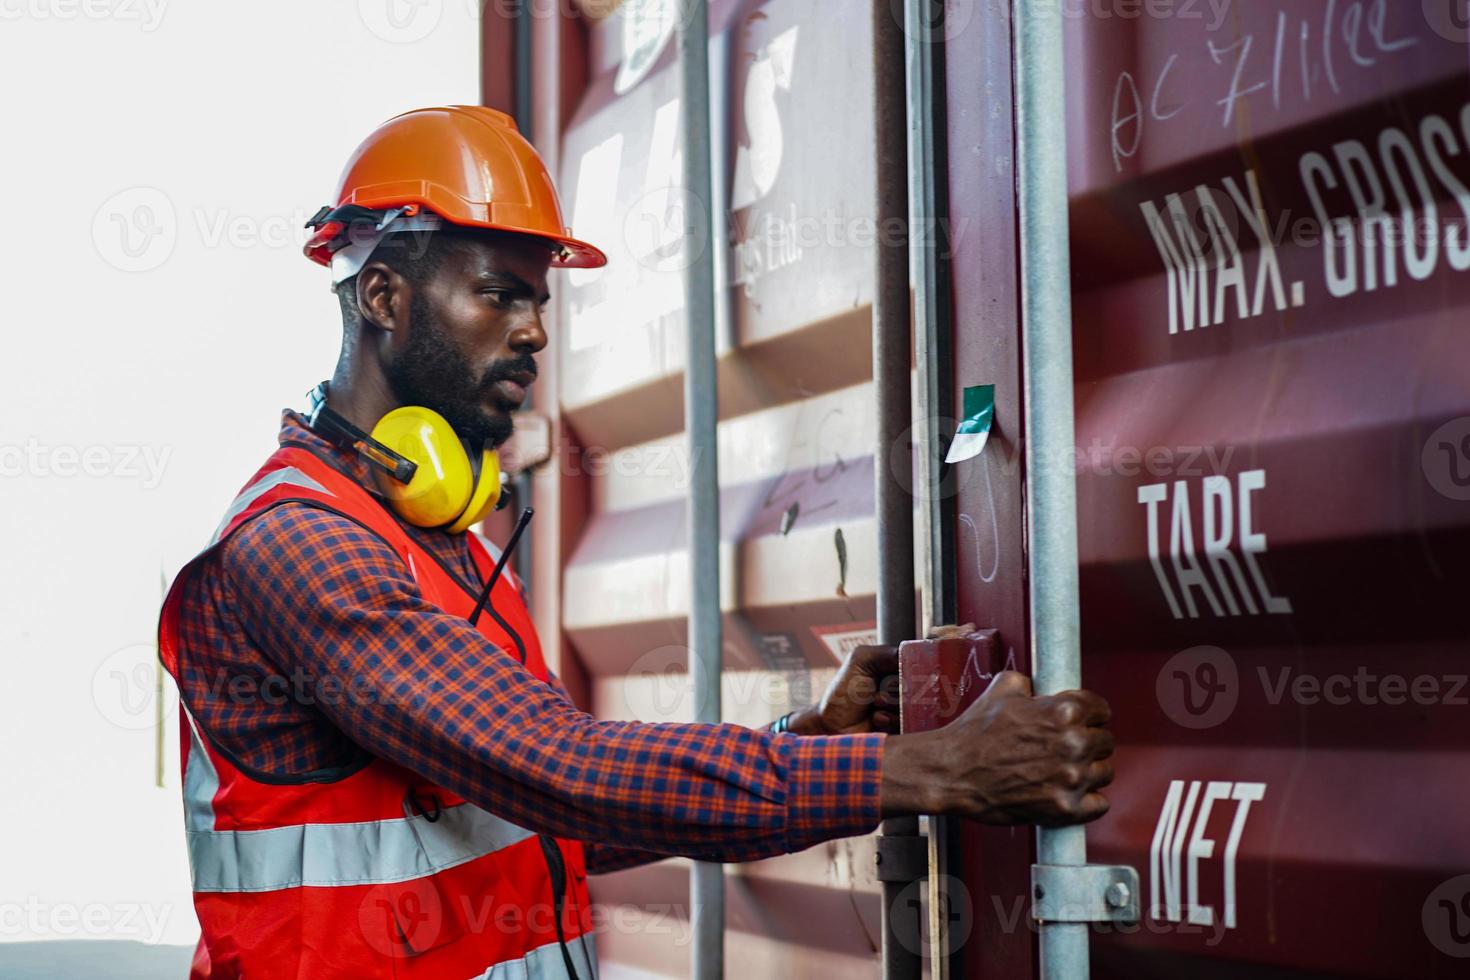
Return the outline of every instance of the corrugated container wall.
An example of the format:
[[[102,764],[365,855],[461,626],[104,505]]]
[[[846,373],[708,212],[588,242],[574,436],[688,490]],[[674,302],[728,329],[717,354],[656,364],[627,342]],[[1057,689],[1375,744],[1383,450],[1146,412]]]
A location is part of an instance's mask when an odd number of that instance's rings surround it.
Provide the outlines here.
[[[719,247],[719,425],[726,720],[758,727],[818,694],[843,653],[874,636],[873,406],[870,321],[873,226],[872,100],[866,16],[833,30],[831,5],[780,1],[710,4],[716,227],[692,247]],[[547,352],[536,410],[552,417],[560,457],[536,477],[535,501],[561,523],[537,529],[534,582],[560,598],[535,597],[540,623],[560,622],[559,666],[590,710],[603,719],[687,720],[693,715],[686,674],[689,599],[685,509],[690,466],[683,433],[684,322],[680,114],[670,4],[630,3],[600,19],[534,20],[538,146],[555,159],[560,193],[574,232],[608,250],[606,269],[569,272],[555,284],[554,351]],[[727,959],[741,976],[871,976],[879,940],[879,892],[870,838],[837,842],[789,857],[729,868]],[[593,879],[606,928],[598,935],[605,975],[688,975],[688,863],[667,862]]]
[[[966,386],[995,384],[995,428],[985,453],[950,470],[959,619],[999,630],[993,668],[1028,665],[1024,488],[1038,464],[1077,469],[1085,681],[1112,701],[1120,745],[1112,814],[1089,830],[1090,859],[1139,869],[1145,921],[1093,936],[1094,977],[1455,977],[1470,949],[1470,864],[1462,783],[1470,742],[1464,601],[1470,577],[1470,216],[1470,25],[1458,0],[1154,0],[1059,4],[1066,18],[1077,448],[1071,460],[1031,460],[1023,451],[1012,29],[1008,3],[946,3],[945,80],[956,415]],[[727,718],[761,724],[814,693],[846,644],[872,630],[875,568],[871,456],[872,79],[867,8],[779,0],[711,6],[718,225],[709,231],[722,264],[721,453]],[[552,391],[539,393],[561,449],[558,466],[537,476],[536,501],[561,519],[538,530],[535,579],[541,623],[561,623],[560,665],[602,717],[677,719],[687,600],[682,482],[681,315],[676,84],[659,3],[635,3],[599,21],[535,22],[537,143],[555,159],[575,231],[610,247],[610,267],[561,280]],[[878,908],[870,839],[731,870],[729,959],[739,976],[877,976]],[[1036,974],[1036,936],[1028,921],[1032,833],[966,827],[946,869],[958,882],[947,925],[964,947],[948,975],[1008,979]],[[687,903],[686,869],[668,862],[595,883],[609,909],[643,909],[602,936],[608,968],[686,974],[680,913],[661,925],[650,910]]]

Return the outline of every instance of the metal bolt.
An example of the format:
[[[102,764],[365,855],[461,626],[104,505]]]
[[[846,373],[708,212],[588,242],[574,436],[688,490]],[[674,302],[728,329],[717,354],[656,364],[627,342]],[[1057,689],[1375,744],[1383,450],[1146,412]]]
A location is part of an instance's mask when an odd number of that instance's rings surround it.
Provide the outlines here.
[[[1131,900],[1131,891],[1126,883],[1119,881],[1110,885],[1105,892],[1105,900],[1108,906],[1115,909],[1122,909],[1127,907]]]

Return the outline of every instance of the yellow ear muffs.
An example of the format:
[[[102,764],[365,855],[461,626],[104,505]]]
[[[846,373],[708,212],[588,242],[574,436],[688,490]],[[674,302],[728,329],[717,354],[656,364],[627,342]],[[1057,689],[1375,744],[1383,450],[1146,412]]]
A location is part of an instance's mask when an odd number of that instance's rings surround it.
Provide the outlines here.
[[[502,485],[497,451],[485,448],[482,452],[472,495],[461,516],[447,529],[449,533],[461,533],[482,520],[495,508],[500,496]]]
[[[473,464],[463,442],[444,418],[433,410],[419,406],[403,406],[388,413],[374,426],[371,437],[416,464],[415,474],[406,485],[379,473],[378,486],[395,511],[409,523],[423,527],[446,528],[452,533],[460,533],[485,516],[495,505],[500,489],[498,458],[494,450],[484,450],[482,458]]]

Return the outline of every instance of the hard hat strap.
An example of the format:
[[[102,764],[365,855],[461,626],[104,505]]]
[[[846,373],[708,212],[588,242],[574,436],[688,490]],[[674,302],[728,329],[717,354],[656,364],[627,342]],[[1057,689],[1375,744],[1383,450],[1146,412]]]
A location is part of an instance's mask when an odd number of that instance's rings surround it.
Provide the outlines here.
[[[432,232],[440,229],[444,223],[440,217],[413,204],[402,207],[380,210],[349,204],[335,208],[323,207],[306,223],[306,227],[319,229],[319,236],[327,239],[326,245],[331,254],[332,281],[334,286],[358,274],[387,235],[403,232]]]

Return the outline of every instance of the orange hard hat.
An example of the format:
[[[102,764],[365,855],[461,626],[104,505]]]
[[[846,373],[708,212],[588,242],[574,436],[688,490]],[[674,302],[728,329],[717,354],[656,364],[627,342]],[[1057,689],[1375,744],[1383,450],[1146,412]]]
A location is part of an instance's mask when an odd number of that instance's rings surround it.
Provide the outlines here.
[[[556,245],[555,266],[590,268],[607,264],[603,251],[571,236],[563,221],[555,189],[543,161],[507,114],[481,106],[449,106],[414,110],[392,118],[367,137],[350,159],[340,180],[336,205],[322,208],[306,226],[316,230],[303,251],[313,261],[330,266],[333,254],[348,244],[352,226],[368,220],[383,234],[394,229],[387,223],[398,215],[413,216],[428,213],[456,226],[492,229],[535,236]]]

